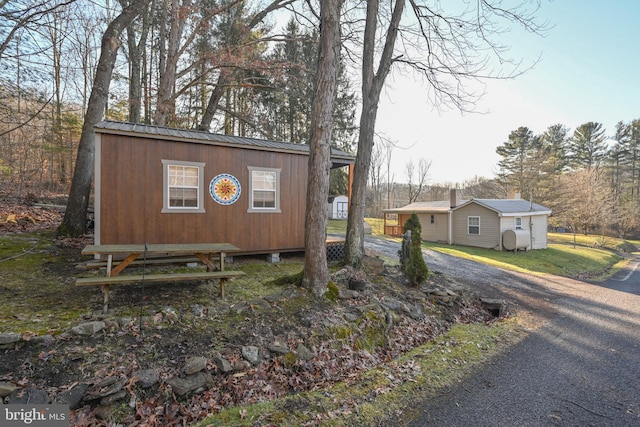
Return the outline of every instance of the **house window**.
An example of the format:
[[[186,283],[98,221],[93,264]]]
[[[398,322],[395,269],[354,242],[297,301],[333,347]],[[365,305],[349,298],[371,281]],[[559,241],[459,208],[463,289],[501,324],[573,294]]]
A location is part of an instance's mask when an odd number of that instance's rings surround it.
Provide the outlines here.
[[[271,169],[248,167],[250,176],[249,183],[249,207],[248,212],[280,212],[280,169]]]
[[[430,215],[430,222],[431,224],[435,224],[435,215]]]
[[[189,162],[166,160],[162,159],[163,169],[163,213],[205,213],[203,200],[204,190],[203,185],[204,167],[204,163]]]
[[[468,234],[480,235],[480,217],[476,216],[469,216],[468,219]]]
[[[515,229],[522,229],[522,218],[520,217],[516,217],[515,220]]]

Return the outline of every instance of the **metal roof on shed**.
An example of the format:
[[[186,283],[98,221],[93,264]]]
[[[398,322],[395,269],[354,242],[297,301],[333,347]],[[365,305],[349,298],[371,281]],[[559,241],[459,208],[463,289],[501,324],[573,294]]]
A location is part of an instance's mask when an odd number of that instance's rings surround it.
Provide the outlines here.
[[[283,142],[252,138],[217,134],[203,131],[171,128],[167,127],[145,124],[105,120],[95,125],[95,131],[99,133],[139,136],[142,134],[161,139],[215,145],[235,146],[243,148],[270,151],[309,154],[309,145]],[[355,157],[351,154],[331,147],[331,157],[333,162],[342,166],[354,163]]]

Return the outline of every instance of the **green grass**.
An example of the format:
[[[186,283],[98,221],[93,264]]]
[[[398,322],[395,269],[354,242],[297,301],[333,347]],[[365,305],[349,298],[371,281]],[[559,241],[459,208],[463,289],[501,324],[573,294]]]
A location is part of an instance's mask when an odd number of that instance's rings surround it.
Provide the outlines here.
[[[601,248],[621,252],[634,252],[638,250],[638,242],[628,241],[601,235],[591,235],[564,233],[548,233],[548,239],[550,243],[562,244],[574,246],[581,246],[595,248]]]
[[[603,280],[610,276],[626,262],[626,258],[615,251],[628,247],[628,243],[618,239],[604,238],[597,236],[582,236],[574,247],[573,240],[573,235],[565,235],[557,233],[549,233],[549,244],[547,249],[516,253],[496,250],[425,242],[423,246],[437,251],[507,269],[529,273],[540,274],[545,273],[568,277],[587,277],[593,280]],[[604,242],[598,246],[593,242]]]
[[[75,282],[77,276],[104,275],[104,270],[79,271],[74,264],[89,257],[80,258],[78,249],[63,249],[54,245],[54,231],[5,235],[0,238],[0,332],[34,333],[41,335],[48,333],[57,334],[82,321],[83,315],[101,314],[102,294],[99,286],[76,287]],[[216,305],[219,299],[219,287],[217,282],[198,281],[186,283],[149,284],[144,287],[139,284],[111,287],[110,315],[129,317],[138,315],[141,309],[154,311],[169,304],[178,310],[188,311],[195,301],[202,305]],[[294,257],[288,258],[277,264],[266,263],[263,258],[241,257],[225,266],[230,270],[241,270],[248,274],[230,281],[227,285],[226,303],[233,304],[242,301],[250,301],[278,291],[279,286],[269,284],[274,279],[299,273],[303,267],[301,260]],[[171,265],[147,267],[146,272],[183,272],[204,271],[204,267],[188,268]],[[142,274],[142,267],[129,267],[127,273]]]
[[[347,224],[347,220],[328,220],[327,233],[332,234],[346,234]],[[384,220],[380,218],[365,218],[365,222],[371,226],[372,230],[372,235],[382,237],[384,236]]]

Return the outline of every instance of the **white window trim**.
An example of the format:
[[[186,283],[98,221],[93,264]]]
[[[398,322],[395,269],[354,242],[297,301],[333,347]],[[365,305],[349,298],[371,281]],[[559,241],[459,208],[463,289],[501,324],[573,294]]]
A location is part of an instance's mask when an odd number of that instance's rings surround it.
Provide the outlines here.
[[[515,229],[523,229],[522,224],[522,217],[515,217],[514,220],[514,225]],[[518,219],[520,223],[519,225],[518,223]]]
[[[249,188],[248,207],[247,213],[281,213],[280,202],[281,198],[280,183],[280,178],[281,168],[269,168],[249,166],[247,167],[249,174],[248,184]],[[275,203],[275,208],[257,208],[253,206],[253,171],[268,172],[275,172],[276,176]]]
[[[164,213],[205,213],[204,204],[204,171],[205,163],[199,162],[192,162],[163,159],[161,160],[163,167],[163,206],[161,212]],[[189,166],[198,168],[198,207],[175,207],[169,206],[169,166],[175,166]]]
[[[480,235],[481,227],[481,223],[480,216],[468,216],[467,225],[467,231],[469,235]],[[478,222],[477,226],[475,225],[471,225],[470,222],[472,218],[477,218]],[[471,227],[477,227],[478,229],[478,233],[471,233],[470,230]]]

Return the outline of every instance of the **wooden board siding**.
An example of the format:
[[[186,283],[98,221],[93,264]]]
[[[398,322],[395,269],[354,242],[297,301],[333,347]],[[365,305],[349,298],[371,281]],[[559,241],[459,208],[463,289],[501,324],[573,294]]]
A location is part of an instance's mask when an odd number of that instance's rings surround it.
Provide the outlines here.
[[[96,179],[100,200],[96,244],[183,243],[228,242],[247,252],[276,252],[302,249],[304,245],[304,221],[308,156],[202,144],[159,140],[147,137],[136,137],[106,134],[99,134],[99,175]],[[163,206],[163,159],[204,163],[204,213],[161,213]],[[280,169],[280,213],[249,213],[249,167]],[[242,192],[238,201],[230,205],[220,205],[210,197],[208,189],[211,179],[221,173],[231,174],[239,180]]]
[[[474,203],[472,203],[454,211],[452,222],[452,243],[462,245],[486,248],[499,248],[501,244],[500,222],[497,213],[491,210]],[[480,235],[475,235],[468,234],[468,216],[476,216],[480,217]]]

